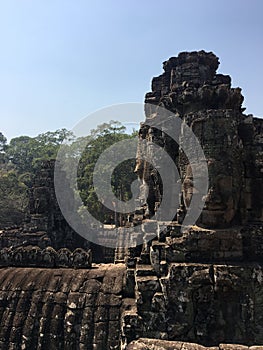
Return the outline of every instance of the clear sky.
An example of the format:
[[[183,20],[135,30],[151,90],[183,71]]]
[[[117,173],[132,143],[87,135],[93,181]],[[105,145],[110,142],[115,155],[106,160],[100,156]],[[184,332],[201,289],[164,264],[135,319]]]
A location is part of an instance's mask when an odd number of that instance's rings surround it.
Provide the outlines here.
[[[64,127],[70,129],[81,119],[97,109],[117,103],[134,102],[143,102],[145,92],[149,91],[152,77],[162,73],[162,62],[182,51],[200,50],[213,51],[221,60],[219,72],[231,75],[233,86],[242,86],[247,112],[259,116],[263,116],[263,19],[263,0],[257,0],[164,0],[132,0],[0,0],[0,41],[1,45],[0,64],[0,112],[1,124],[0,131],[9,138],[24,135],[34,136],[39,133]]]

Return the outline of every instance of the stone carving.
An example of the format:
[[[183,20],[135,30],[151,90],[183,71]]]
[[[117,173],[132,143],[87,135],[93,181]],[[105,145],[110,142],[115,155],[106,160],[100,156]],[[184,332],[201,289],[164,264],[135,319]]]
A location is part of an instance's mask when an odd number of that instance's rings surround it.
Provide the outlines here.
[[[87,252],[80,248],[76,248],[78,249],[75,249],[72,255],[72,266],[76,268],[85,267],[90,267],[91,265],[91,251]]]
[[[16,248],[7,247],[0,250],[0,266],[32,267],[60,268],[91,268],[92,262],[92,254],[90,249],[86,251],[81,248],[78,248],[72,252],[67,248],[63,248],[58,251],[51,247],[50,246],[43,249],[37,246],[20,246]]]
[[[263,120],[244,113],[243,98],[240,88],[231,88],[231,77],[216,73],[219,62],[214,53],[200,52],[183,53],[164,62],[164,73],[152,80],[152,92],[146,94],[146,118],[155,118],[158,107],[163,106],[177,115],[193,130],[203,148],[208,166],[209,180],[208,194],[202,199],[205,205],[196,225],[181,231],[182,224],[193,195],[197,190],[193,181],[193,168],[182,150],[185,134],[182,127],[180,142],[176,144],[165,132],[165,127],[160,131],[142,122],[138,138],[158,144],[171,156],[179,170],[182,181],[179,206],[170,208],[174,215],[173,221],[167,224],[150,219],[162,202],[162,186],[158,171],[138,158],[141,152],[153,152],[145,143],[139,144],[136,171],[142,183],[137,210],[134,216],[134,225],[141,223],[142,245],[127,249],[117,249],[115,253],[115,264],[91,264],[91,251],[95,255],[94,262],[108,262],[112,260],[115,252],[96,245],[86,250],[63,220],[55,200],[52,176],[52,163],[43,163],[37,175],[31,194],[30,220],[24,228],[15,227],[0,233],[0,348],[25,349],[29,348],[119,350],[145,349],[254,350],[263,349],[263,299]],[[106,230],[98,232],[102,242],[109,238]],[[129,236],[135,243],[138,233],[134,232]],[[116,234],[125,233],[123,227]]]
[[[246,205],[244,201],[242,204],[240,195],[244,182],[244,171],[242,153],[245,152],[243,145],[242,140],[238,134],[238,126],[243,118],[240,112],[233,110],[214,110],[206,112],[201,112],[196,115],[187,118],[187,122],[191,125],[192,129],[201,142],[204,152],[206,156],[209,175],[209,186],[208,193],[205,199],[205,206],[200,221],[201,225],[208,228],[227,227],[241,222],[245,215]],[[197,121],[193,118],[197,117]]]
[[[263,119],[244,114],[243,97],[239,88],[231,88],[231,77],[216,73],[219,62],[214,53],[199,52],[183,53],[164,62],[164,73],[152,80],[152,92],[146,94],[145,102],[152,104],[146,106],[146,122],[141,124],[139,135],[141,139],[153,142],[164,148],[176,164],[181,177],[182,187],[179,206],[175,212],[174,221],[164,228],[161,222],[150,220],[162,200],[161,181],[149,164],[137,159],[136,171],[142,183],[149,187],[150,194],[146,199],[142,185],[139,204],[134,221],[141,222],[145,242],[140,250],[131,248],[127,262],[127,284],[133,288],[136,308],[131,311],[134,327],[127,334],[127,343],[133,338],[158,338],[131,342],[127,349],[168,348],[204,348],[200,345],[181,343],[186,342],[198,343],[207,346],[223,349],[229,346],[222,343],[233,343],[250,345],[263,344],[262,292],[263,286],[263,214],[262,190],[263,186]],[[180,141],[177,145],[165,132],[169,125],[169,120],[163,120],[162,133],[147,125],[147,120],[157,119],[159,106],[164,107],[182,119],[191,129],[199,140],[205,155],[208,168],[209,185],[207,195],[203,198],[204,208],[195,226],[182,231],[181,225],[192,200],[193,193],[199,192],[194,185],[191,165],[182,149],[182,144],[189,153],[196,151],[188,145],[184,128],[180,132]],[[138,150],[138,158],[141,152],[152,153],[151,144],[139,143]],[[126,314],[127,322],[131,322]]]
[[[72,255],[71,251],[66,248],[62,248],[56,253],[58,254],[57,261],[57,266],[60,267],[71,267],[72,265]]]
[[[41,251],[41,261],[44,267],[55,267],[56,257],[56,251],[51,247],[47,247]]]
[[[78,248],[87,249],[92,248],[95,254],[94,263],[105,262],[109,263],[114,262],[114,258],[115,252],[114,248],[105,248],[104,243],[110,239],[108,229],[102,229],[98,231],[98,241],[100,245],[93,244],[87,241],[76,233],[68,224],[64,218],[57,203],[55,194],[53,177],[55,160],[40,161],[37,167],[32,187],[29,192],[30,200],[29,211],[26,219],[22,227],[16,226],[7,228],[4,230],[0,231],[0,249],[5,247],[32,246],[38,245],[41,249],[51,246],[56,250],[67,248],[72,251]],[[112,241],[115,242],[115,237],[112,237]],[[68,186],[66,182],[63,186]]]
[[[249,220],[262,218],[262,195],[259,199],[259,193],[262,194],[262,135],[262,120],[245,115],[242,106],[243,98],[240,88],[231,88],[231,77],[216,73],[219,62],[214,53],[199,52],[183,53],[164,62],[164,73],[152,80],[152,92],[146,94],[145,102],[152,104],[146,106],[146,118],[152,119],[157,118],[158,106],[162,106],[176,114],[191,128],[199,140],[207,160],[209,175],[209,191],[205,199],[205,206],[199,221],[200,226],[207,228],[213,228],[230,227],[235,224],[243,224]],[[178,166],[182,180],[182,206],[178,209],[180,214],[188,209],[194,189],[191,176],[191,169],[184,154],[180,149],[180,145],[176,145],[166,134],[148,126],[146,121],[146,125],[142,123],[139,133],[139,138],[156,143],[166,151]],[[162,197],[160,180],[149,164],[138,160],[135,170],[142,182],[148,185],[150,194],[145,202],[146,207],[141,206],[143,213],[143,218],[150,218],[158,207]],[[147,150],[140,148],[148,146],[139,146],[138,153],[138,158],[141,152],[151,152],[149,145]],[[142,184],[141,193],[142,199],[144,188]],[[184,130],[180,138],[184,139]],[[193,152],[190,144],[189,151]],[[138,209],[137,214],[142,214]]]
[[[55,160],[40,161],[37,167],[32,187],[29,192],[29,208],[27,217],[22,227],[7,228],[0,232],[0,249],[5,247],[32,246],[37,246],[44,249],[51,246],[56,250],[63,248],[67,248],[71,250],[78,248],[88,249],[90,245],[87,241],[74,232],[63,217],[56,199],[54,185],[54,172]],[[53,264],[51,261],[47,264]]]
[[[61,212],[57,202],[54,187],[54,174],[55,160],[50,160],[48,161],[42,161],[37,168],[32,188],[30,192],[30,205],[29,212],[30,222],[26,225],[25,229],[29,229],[33,227],[38,231],[45,231],[50,239],[52,246],[56,249],[66,247],[72,250],[78,247],[87,248],[85,240],[73,231],[67,223]],[[67,186],[66,182],[64,186]]]

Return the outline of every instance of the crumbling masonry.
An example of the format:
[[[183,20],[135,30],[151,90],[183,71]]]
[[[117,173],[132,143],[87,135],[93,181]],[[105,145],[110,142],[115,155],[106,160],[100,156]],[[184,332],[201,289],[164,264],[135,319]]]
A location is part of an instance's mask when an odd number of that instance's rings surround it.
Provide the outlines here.
[[[182,182],[178,208],[172,208],[174,215],[172,222],[165,224],[151,218],[158,211],[163,195],[162,182],[157,170],[138,158],[135,170],[143,183],[151,190],[147,198],[142,185],[133,225],[141,225],[141,234],[144,238],[144,245],[116,252],[116,264],[91,264],[91,254],[96,262],[96,250],[70,230],[61,214],[55,200],[51,174],[52,165],[44,163],[32,189],[30,216],[23,228],[7,229],[1,233],[0,270],[0,349],[75,349],[102,350],[111,349],[144,350],[153,349],[196,350],[263,349],[263,302],[263,120],[244,113],[243,98],[240,88],[231,88],[231,77],[216,73],[219,63],[218,58],[212,53],[200,52],[185,52],[164,62],[164,74],[152,79],[152,91],[146,94],[146,120],[141,125],[138,138],[154,143],[165,150],[177,165]],[[158,121],[160,108],[164,108],[188,125],[197,137],[206,157],[209,181],[207,195],[202,199],[204,206],[202,212],[195,225],[182,231],[182,224],[191,206],[192,195],[199,191],[195,186],[192,168],[181,146],[185,139],[184,128],[180,132],[181,143],[177,144],[164,132],[168,126],[163,120],[163,132],[149,125],[150,120]],[[108,257],[103,253],[98,261],[107,262],[113,260],[113,254]],[[67,242],[62,241],[66,232]],[[139,142],[138,155],[142,151]],[[188,152],[194,152],[189,144]],[[148,154],[153,149],[149,145]]]

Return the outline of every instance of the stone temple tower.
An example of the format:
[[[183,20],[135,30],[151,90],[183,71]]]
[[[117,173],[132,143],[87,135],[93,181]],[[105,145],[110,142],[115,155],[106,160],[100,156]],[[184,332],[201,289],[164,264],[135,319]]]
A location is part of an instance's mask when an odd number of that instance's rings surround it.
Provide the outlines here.
[[[158,118],[158,108],[161,106],[178,116],[190,127],[198,139],[204,152],[207,162],[209,177],[209,187],[205,202],[204,209],[199,220],[200,226],[207,228],[215,228],[230,227],[235,224],[243,224],[249,221],[263,221],[262,204],[263,193],[262,186],[262,129],[262,120],[243,113],[246,108],[242,108],[243,97],[240,88],[232,88],[230,76],[215,73],[219,64],[219,60],[214,54],[202,52],[180,53],[178,57],[173,57],[163,63],[164,73],[160,76],[152,79],[152,92],[147,93],[145,98],[146,106],[146,122],[142,124],[140,131],[140,138],[153,141],[163,146],[178,166],[183,183],[182,192],[182,206],[185,211],[189,205],[193,191],[192,174],[190,165],[178,146],[164,134],[147,125],[147,119]],[[153,176],[155,170],[150,170],[148,165],[138,160],[136,170],[141,178],[147,183],[150,189],[150,195],[147,202],[148,213],[153,214],[161,199],[160,186],[157,176]]]
[[[143,183],[148,186],[150,196],[144,196],[142,187],[140,202],[135,219],[142,224],[145,240],[141,251],[131,251],[130,266],[135,259],[134,269],[135,293],[138,319],[142,327],[134,332],[140,337],[194,342],[208,346],[213,346],[223,343],[258,344],[263,343],[263,281],[262,277],[263,243],[263,119],[244,114],[243,99],[240,88],[232,88],[230,76],[216,73],[219,63],[218,58],[211,52],[201,51],[197,52],[183,52],[163,63],[164,73],[152,79],[152,91],[146,94],[145,121],[141,125],[138,138],[146,143],[139,142],[138,155],[143,152],[150,154],[152,142],[164,149],[173,160],[179,171],[181,182],[179,193],[180,199],[178,208],[174,212],[173,220],[164,229],[158,220],[152,220],[163,199],[162,180],[159,175],[159,171],[138,157],[136,171]],[[206,194],[199,198],[202,208],[201,214],[194,224],[186,230],[181,230],[181,224],[191,208],[191,201],[199,190],[194,181],[193,174],[193,167],[187,156],[195,151],[190,143],[183,148],[183,141],[188,138],[183,127],[178,131],[180,143],[175,143],[168,134],[169,126],[165,121],[178,117],[196,136],[202,148],[207,168],[208,182]],[[161,107],[167,110],[167,119],[162,119],[163,129],[158,123]],[[159,128],[151,127],[153,120]]]

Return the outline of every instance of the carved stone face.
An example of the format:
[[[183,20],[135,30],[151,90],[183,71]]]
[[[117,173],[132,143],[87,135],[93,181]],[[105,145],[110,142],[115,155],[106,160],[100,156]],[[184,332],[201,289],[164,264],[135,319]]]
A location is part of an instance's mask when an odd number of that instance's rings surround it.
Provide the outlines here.
[[[217,228],[226,227],[231,224],[237,213],[239,204],[241,184],[240,178],[235,173],[235,166],[230,166],[226,161],[222,162],[210,158],[207,163],[209,176],[209,186],[207,194],[203,199],[204,205],[202,213],[199,220],[199,225],[209,228]],[[183,197],[186,208],[190,206],[193,193],[198,192],[194,185],[190,166],[188,166],[183,184]]]
[[[221,110],[210,110],[205,113],[199,113],[188,116],[187,123],[191,126],[194,133],[198,139],[205,155],[206,159],[208,174],[208,189],[207,194],[199,200],[203,205],[202,213],[197,224],[206,228],[224,228],[234,224],[240,224],[239,219],[240,213],[243,209],[240,204],[240,195],[244,178],[242,152],[243,146],[238,133],[238,121],[234,112]],[[190,205],[193,193],[198,193],[198,188],[195,188],[195,179],[192,177],[190,165],[186,166],[182,157],[182,173],[185,173],[183,184],[183,194],[184,204],[187,209]],[[191,146],[188,150],[192,151]]]
[[[235,215],[236,211],[236,207],[235,203],[239,200],[237,194],[233,193],[233,185],[231,176],[227,176],[223,174],[219,174],[219,175],[212,179],[210,185],[207,196],[204,198],[205,202],[201,220],[202,224],[213,227],[223,227],[231,223]]]

